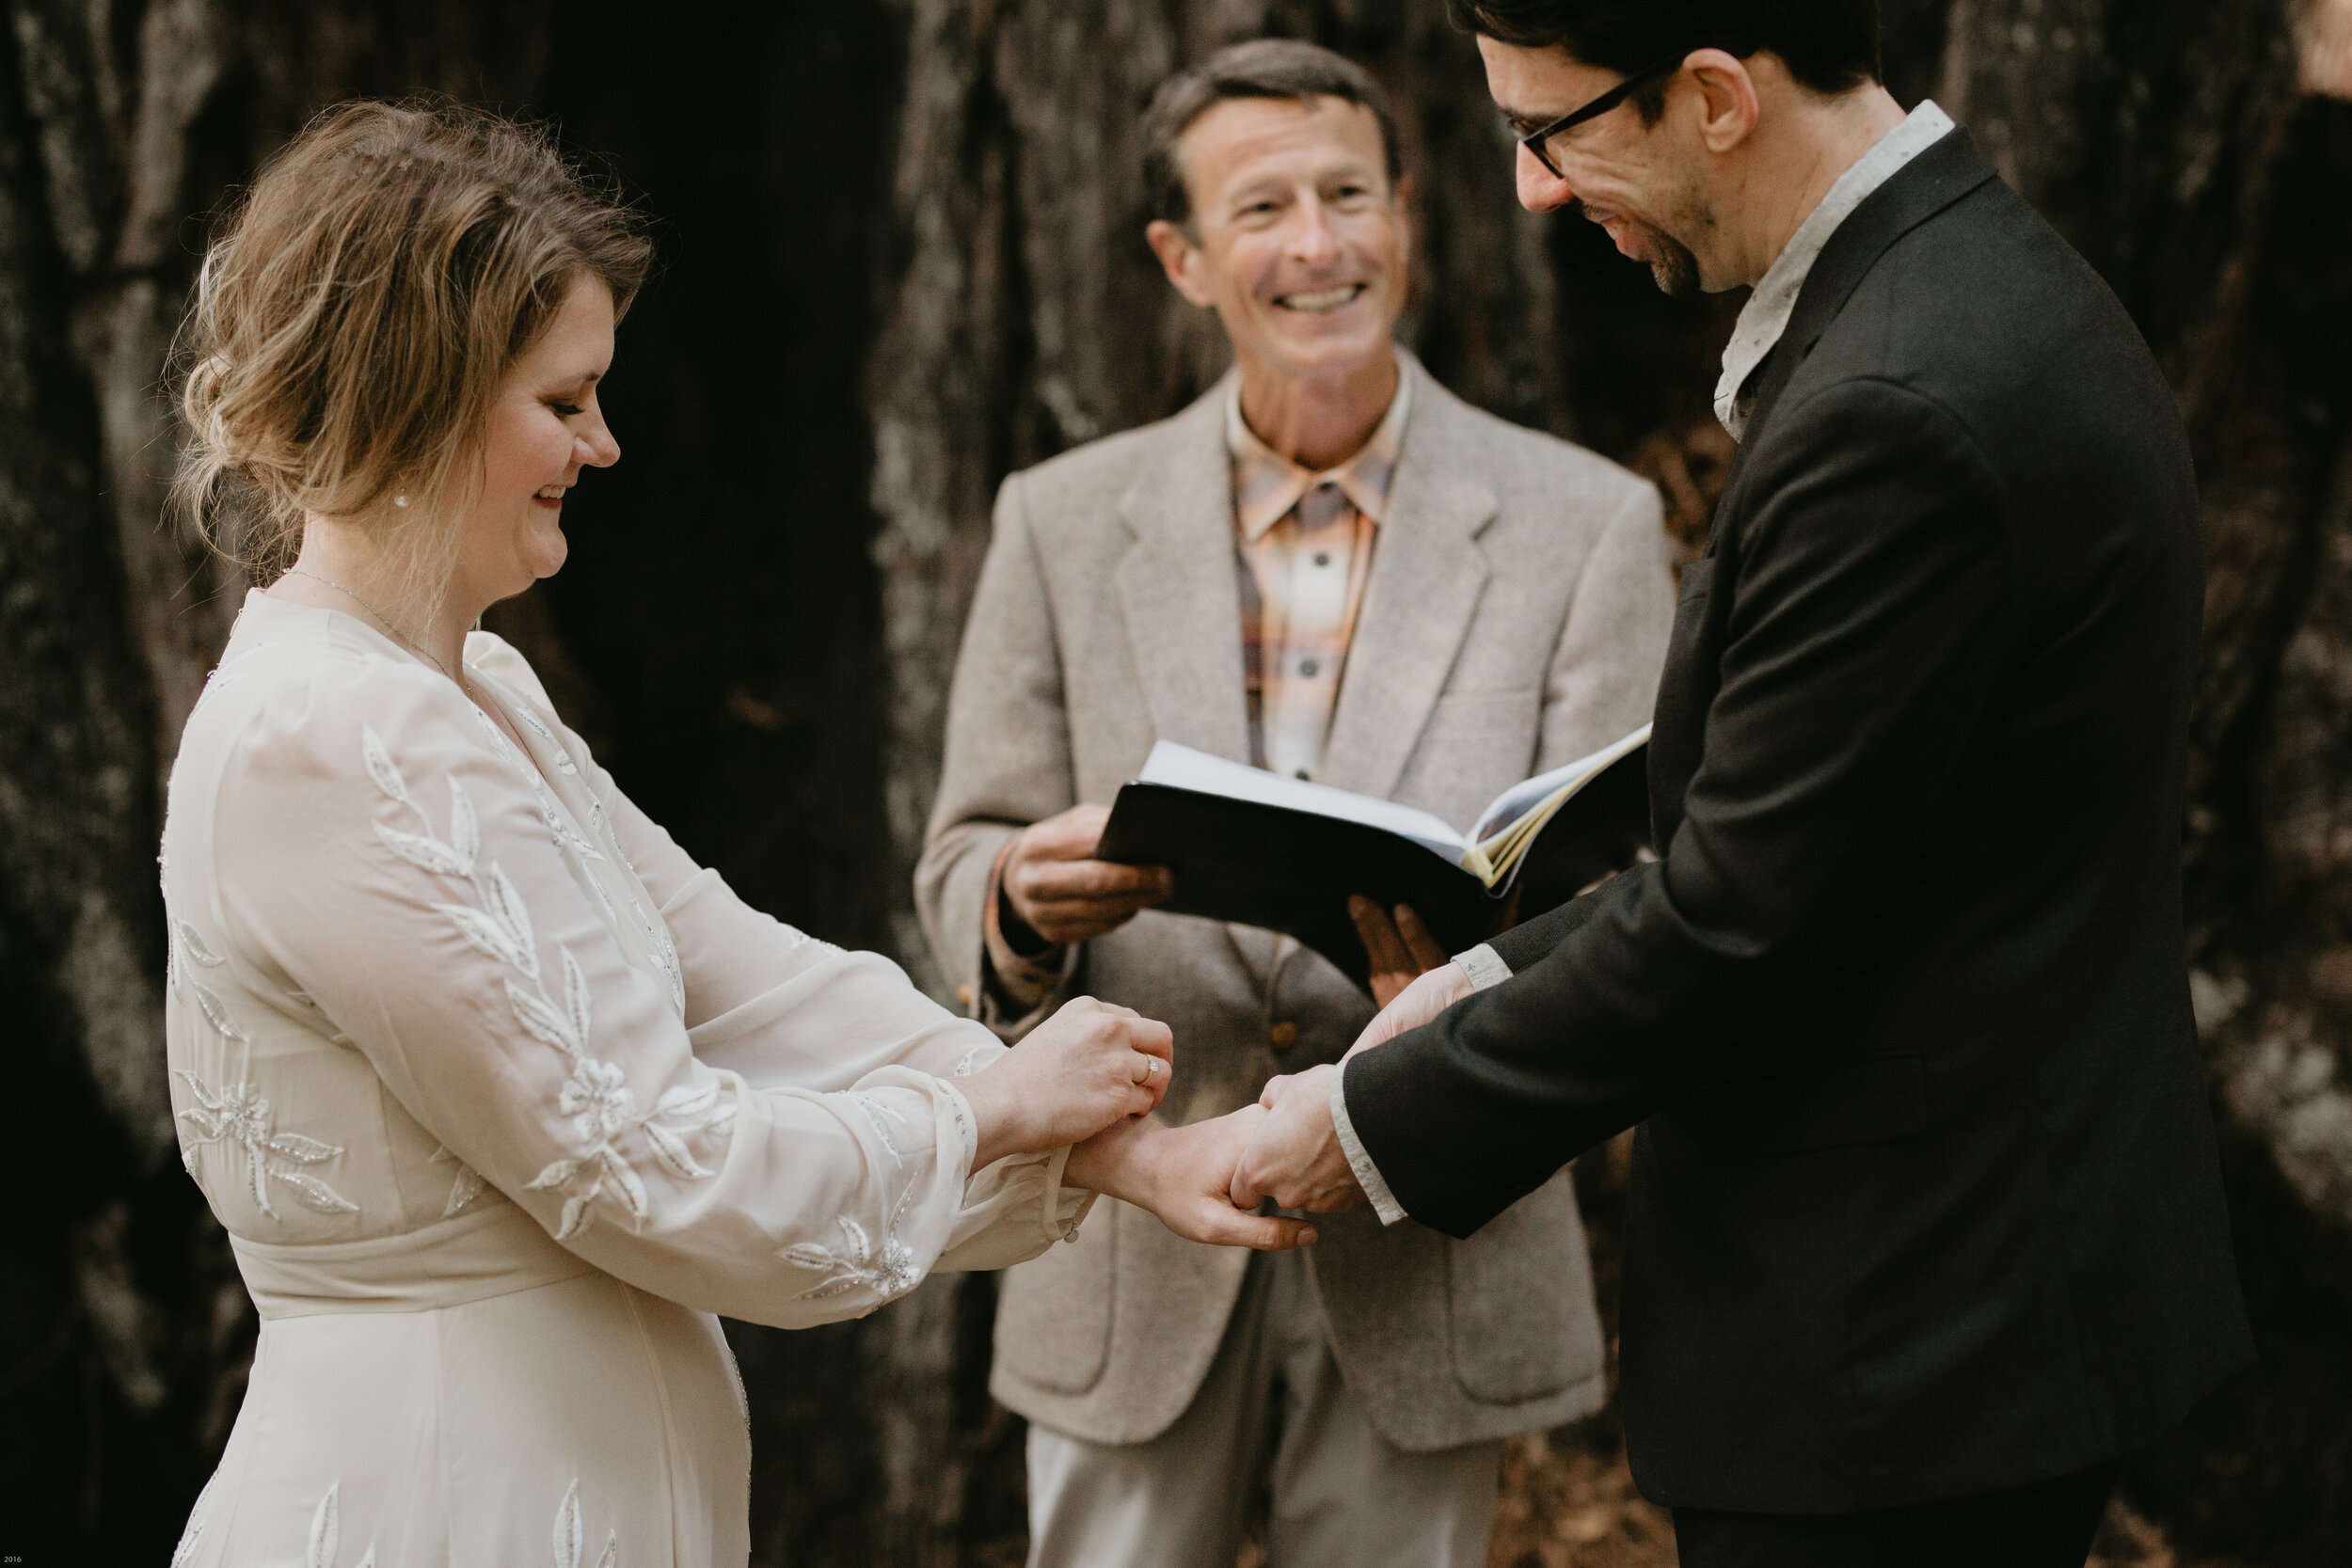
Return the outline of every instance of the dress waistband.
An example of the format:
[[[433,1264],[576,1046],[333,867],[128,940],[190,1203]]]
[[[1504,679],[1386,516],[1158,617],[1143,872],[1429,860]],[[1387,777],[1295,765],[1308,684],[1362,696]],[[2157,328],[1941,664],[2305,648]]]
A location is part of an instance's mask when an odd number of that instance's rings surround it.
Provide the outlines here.
[[[422,1311],[453,1307],[534,1288],[594,1272],[594,1266],[562,1248],[526,1212],[511,1202],[502,1202],[406,1233],[351,1243],[307,1244],[270,1243],[231,1236],[238,1265],[261,1318],[265,1321],[327,1313]]]

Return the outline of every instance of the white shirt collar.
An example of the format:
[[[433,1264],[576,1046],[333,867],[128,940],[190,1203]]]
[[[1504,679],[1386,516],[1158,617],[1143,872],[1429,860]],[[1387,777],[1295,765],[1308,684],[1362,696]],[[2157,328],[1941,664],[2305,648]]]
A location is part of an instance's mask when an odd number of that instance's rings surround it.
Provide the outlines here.
[[[1911,161],[1954,130],[1954,122],[1933,101],[1923,101],[1902,123],[1891,130],[1839,178],[1799,228],[1756,288],[1742,310],[1724,353],[1714,405],[1719,420],[1737,441],[1743,436],[1754,400],[1740,397],[1746,380],[1781,339],[1807,277],[1831,237],[1859,205]]]

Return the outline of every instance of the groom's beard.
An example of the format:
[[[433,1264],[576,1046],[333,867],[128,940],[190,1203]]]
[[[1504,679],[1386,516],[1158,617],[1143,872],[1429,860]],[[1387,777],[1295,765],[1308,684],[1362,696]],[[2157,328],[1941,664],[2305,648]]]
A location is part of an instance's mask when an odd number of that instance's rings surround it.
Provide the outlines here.
[[[1641,247],[1648,253],[1645,259],[1661,292],[1672,298],[1685,298],[1701,292],[1700,267],[1692,250],[1661,230],[1643,221],[1628,216],[1621,220],[1640,237]],[[1581,201],[1574,203],[1576,216],[1586,216]]]

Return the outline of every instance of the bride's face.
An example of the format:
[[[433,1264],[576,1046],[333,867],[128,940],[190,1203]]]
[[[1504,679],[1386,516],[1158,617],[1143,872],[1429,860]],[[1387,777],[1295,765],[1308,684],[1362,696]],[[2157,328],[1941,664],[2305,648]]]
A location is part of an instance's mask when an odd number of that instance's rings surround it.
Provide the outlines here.
[[[459,552],[457,599],[485,604],[515,595],[560,569],[568,551],[562,526],[563,500],[586,466],[605,467],[616,462],[620,451],[598,405],[597,388],[613,357],[614,311],[610,292],[599,279],[576,280],[547,328],[512,368],[496,399],[485,435],[483,483]]]

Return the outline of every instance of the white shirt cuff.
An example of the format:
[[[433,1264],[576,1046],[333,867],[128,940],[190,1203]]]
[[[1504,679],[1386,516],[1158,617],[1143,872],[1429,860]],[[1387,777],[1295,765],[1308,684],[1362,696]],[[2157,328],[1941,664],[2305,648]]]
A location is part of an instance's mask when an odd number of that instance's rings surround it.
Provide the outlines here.
[[[1384,1226],[1392,1225],[1407,1217],[1353,1129],[1346,1108],[1343,1083],[1346,1062],[1343,1062],[1331,1080],[1330,1107],[1335,1132],[1351,1168]]]
[[[1513,973],[1507,964],[1489,944],[1482,943],[1463,953],[1454,956],[1453,961],[1460,966],[1469,977],[1474,991],[1485,990],[1512,977]]]

